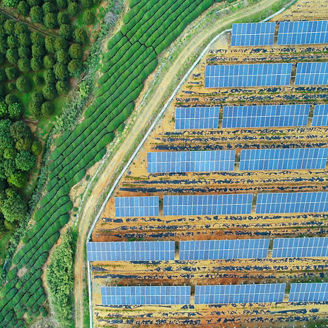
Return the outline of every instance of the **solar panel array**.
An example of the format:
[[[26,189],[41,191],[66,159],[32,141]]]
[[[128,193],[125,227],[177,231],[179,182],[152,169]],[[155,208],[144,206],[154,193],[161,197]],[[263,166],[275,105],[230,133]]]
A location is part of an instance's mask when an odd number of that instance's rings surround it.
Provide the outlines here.
[[[240,160],[240,170],[245,170],[249,171],[256,170],[278,170],[321,169],[325,169],[328,155],[328,149],[324,148],[291,148],[289,149],[249,149],[241,151]]]
[[[328,302],[328,283],[298,283],[296,284],[291,284],[291,287],[289,297],[289,302]]]
[[[264,303],[281,302],[283,301],[286,284],[249,284],[247,285],[223,285],[201,286],[196,286],[195,291],[195,304],[220,304],[243,303]]]
[[[180,241],[180,260],[206,260],[250,258],[259,259],[266,258],[268,253],[270,239],[242,239],[240,240],[214,240],[192,241]]]
[[[188,172],[202,172],[225,171],[233,171],[235,160],[235,150],[221,150],[219,151],[192,151],[170,152],[147,152],[147,169],[148,173],[165,173]]]
[[[238,214],[251,214],[253,194],[228,194],[226,195],[191,195],[186,196],[182,195],[172,196],[164,196],[164,203],[163,210],[164,216],[175,215],[215,215]]]
[[[148,197],[115,197],[115,217],[133,217],[154,216],[159,216],[159,196],[150,196]]]
[[[300,104],[298,105],[271,105],[249,106],[227,106],[223,107],[223,115],[222,128],[246,128],[269,127],[279,127],[302,126],[306,126],[310,109],[310,105]]]
[[[322,104],[324,105],[316,105],[314,109],[313,115],[312,126],[328,126],[328,105],[326,104]]]
[[[87,242],[87,253],[88,261],[157,261],[174,260],[175,254],[175,245],[174,241],[139,241],[135,242]]]
[[[175,129],[179,130],[184,129],[213,129],[218,128],[219,122],[219,107],[177,107],[175,115]]]
[[[257,198],[256,209],[257,214],[285,213],[313,213],[328,212],[328,192],[301,192],[297,193],[267,193],[259,194]]]
[[[300,45],[311,44],[323,44],[328,43],[328,21],[298,21],[294,22],[288,21],[290,22],[279,22],[279,30],[277,44],[280,45],[291,45],[296,44]]]
[[[282,238],[274,239],[272,257],[284,258],[297,257],[328,257],[328,237],[315,237],[313,238]]]
[[[111,286],[109,287],[101,287],[101,291],[102,305],[110,305],[108,306],[117,305],[169,305],[178,304],[185,305],[190,304],[191,286],[125,286],[123,287]]]
[[[231,65],[216,65],[206,66],[205,77],[205,88],[234,87],[244,87],[267,86],[273,86],[288,85],[290,84],[292,63],[275,63],[271,64],[253,64]]]
[[[231,46],[257,46],[274,45],[274,39],[275,29],[276,23],[267,22],[265,23],[247,23],[233,24],[232,29]]]
[[[305,63],[298,63],[297,66],[295,81],[295,85],[327,85],[328,83],[328,62],[309,62]]]

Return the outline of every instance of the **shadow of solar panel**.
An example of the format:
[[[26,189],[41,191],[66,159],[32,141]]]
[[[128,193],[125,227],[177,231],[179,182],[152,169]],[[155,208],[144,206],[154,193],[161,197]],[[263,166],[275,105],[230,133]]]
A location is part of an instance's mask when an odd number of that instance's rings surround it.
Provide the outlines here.
[[[274,45],[274,39],[275,29],[276,23],[270,22],[263,23],[249,23],[233,24],[232,29],[231,46],[259,46]]]
[[[222,304],[245,303],[266,303],[281,302],[283,301],[286,284],[249,284],[247,285],[218,285],[196,286],[195,291],[195,304]]]
[[[214,65],[206,66],[205,75],[205,88],[234,87],[246,87],[267,86],[290,85],[292,63],[275,63],[273,64],[253,64],[231,65]]]
[[[289,302],[309,302],[313,303],[322,302],[328,302],[328,283],[292,283],[291,286],[289,297]]]
[[[111,286],[109,287],[101,287],[101,291],[102,305],[114,306],[135,305],[172,305],[176,304],[181,305],[186,305],[190,304],[191,286],[125,286],[123,287]]]
[[[140,241],[136,242],[87,242],[87,253],[88,261],[163,261],[174,260],[175,254],[175,245],[174,241]]]
[[[251,106],[227,106],[223,107],[223,117],[222,128],[246,128],[269,127],[280,127],[303,126],[307,125],[310,108],[310,105],[300,104],[295,105],[273,105]]]
[[[295,85],[327,85],[328,83],[328,63],[326,62],[309,62],[307,63],[298,63],[297,66],[295,81]]]
[[[282,238],[274,239],[272,257],[284,258],[299,257],[328,257],[328,237],[315,237],[313,238]]]
[[[251,214],[253,194],[229,194],[227,195],[201,195],[179,196],[164,196],[164,201],[163,212],[164,216],[177,215],[218,215],[241,214]]]
[[[289,21],[289,22],[279,22],[279,28],[277,44],[280,45],[291,45],[295,44],[299,45],[314,44],[324,44],[328,43],[328,26],[327,21],[298,21],[294,22]]]
[[[180,253],[179,251],[180,260],[207,260],[230,259],[235,259],[250,258],[259,259],[266,258],[268,253],[270,239],[243,239],[241,240],[213,240],[191,241],[181,241],[180,244]]]
[[[328,192],[301,192],[297,193],[267,193],[259,194],[257,198],[256,209],[257,214],[289,213],[319,213],[328,212]]]
[[[290,170],[313,169],[325,169],[328,155],[328,148],[296,148],[288,149],[282,148],[284,149],[250,149],[241,151],[240,160],[240,170],[254,171],[259,170]]]
[[[328,126],[328,105],[324,104],[325,105],[316,105],[314,109],[312,124],[312,126]]]
[[[223,150],[221,151],[190,151],[182,152],[151,152],[147,153],[147,173],[166,173],[189,172],[202,172],[225,171],[233,171],[235,160],[235,150]]]
[[[138,217],[159,216],[159,196],[150,196],[148,197],[115,197],[115,217]]]
[[[188,129],[214,129],[218,128],[219,122],[219,107],[177,107],[175,117],[175,129],[179,130]]]

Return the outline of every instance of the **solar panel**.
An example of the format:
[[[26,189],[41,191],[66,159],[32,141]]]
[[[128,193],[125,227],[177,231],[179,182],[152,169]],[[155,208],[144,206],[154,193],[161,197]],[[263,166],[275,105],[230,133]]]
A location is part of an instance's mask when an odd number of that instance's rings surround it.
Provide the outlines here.
[[[263,284],[229,285],[220,285],[198,286],[195,287],[195,304],[221,304],[244,303],[264,303],[281,302],[283,301],[286,284]]]
[[[219,107],[177,107],[175,117],[175,129],[179,130],[184,129],[213,129],[218,128],[219,122]]]
[[[328,126],[328,105],[316,105],[314,109],[312,124],[312,126]]]
[[[219,240],[187,241],[180,241],[180,260],[203,260],[234,259],[248,258],[261,259],[267,257],[270,239],[244,239],[242,240]]]
[[[292,63],[275,63],[273,64],[253,64],[231,65],[214,65],[206,66],[205,77],[205,88],[234,87],[244,87],[267,86],[290,85]]]
[[[328,62],[310,62],[306,63],[298,63],[297,66],[295,81],[295,85],[327,85],[328,83]]]
[[[272,257],[286,258],[295,257],[328,257],[328,237],[315,237],[313,238],[282,238],[274,239]]]
[[[328,302],[328,283],[292,283],[289,295],[289,302]]]
[[[263,23],[247,23],[233,24],[232,29],[231,46],[259,46],[274,45],[274,39],[275,29],[276,23],[268,22]]]
[[[88,261],[161,261],[174,260],[175,254],[175,245],[174,241],[138,241],[134,242],[87,242],[87,253]]]
[[[227,106],[223,107],[223,117],[222,128],[246,128],[269,127],[279,127],[302,126],[306,126],[308,121],[308,117],[310,109],[310,105],[301,104],[297,105],[271,105],[249,106]]]
[[[259,194],[257,198],[256,209],[257,214],[284,213],[311,213],[328,212],[328,192],[301,192],[297,193],[267,193]]]
[[[218,151],[201,151],[167,152],[147,152],[147,173],[164,173],[187,172],[202,172],[225,171],[233,171],[235,159],[235,150],[222,150]]]
[[[298,21],[294,22],[279,22],[279,30],[277,44],[280,45],[291,45],[296,44],[300,45],[311,44],[323,44],[328,43],[328,26],[327,21]]]
[[[159,196],[150,196],[148,197],[115,197],[115,217],[133,217],[154,216],[159,216]]]
[[[240,160],[240,170],[254,171],[255,170],[289,170],[312,169],[325,169],[328,155],[328,148],[291,148],[287,149],[283,149],[249,149],[241,151]]]
[[[164,216],[168,216],[172,215],[176,216],[181,215],[217,215],[240,214],[251,214],[253,194],[228,194],[226,195],[194,195],[164,196],[164,203],[163,210]]]
[[[125,286],[123,287],[113,286],[101,287],[101,291],[102,305],[141,305],[170,305],[177,304],[186,305],[190,304],[191,286]]]

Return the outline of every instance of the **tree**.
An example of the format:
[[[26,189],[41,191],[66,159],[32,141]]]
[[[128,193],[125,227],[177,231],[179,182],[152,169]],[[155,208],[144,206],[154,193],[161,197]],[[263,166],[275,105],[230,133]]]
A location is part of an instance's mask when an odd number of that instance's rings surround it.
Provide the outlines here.
[[[40,141],[36,140],[34,141],[33,141],[31,149],[32,153],[37,156],[41,154],[42,149],[42,145]]]
[[[18,54],[17,49],[13,48],[14,49],[8,49],[6,53],[6,57],[9,63],[15,65],[17,64],[18,60]]]
[[[80,71],[82,64],[81,66],[81,61],[77,60],[78,59],[74,59],[70,61],[68,65],[68,70],[72,76],[76,74]]]
[[[81,46],[78,44],[72,44],[69,48],[69,54],[72,59],[78,59],[82,58],[83,54],[83,52]]]
[[[15,92],[17,90],[16,85],[16,83],[14,82],[8,82],[7,85],[8,92]]]
[[[10,177],[9,176],[17,173],[17,169],[14,158],[13,160],[4,160],[4,161],[3,165],[6,177]]]
[[[19,21],[17,21],[16,20],[15,25],[14,31],[16,36],[17,36],[21,33],[29,33],[29,31],[26,25],[23,23]]]
[[[41,112],[44,117],[50,117],[52,115],[53,111],[53,107],[51,102],[47,101],[43,103],[41,107]]]
[[[59,30],[59,35],[60,35],[67,40],[71,39],[72,35],[72,30],[70,25],[66,24],[61,24]]]
[[[56,51],[62,50],[66,50],[68,47],[68,42],[62,38],[57,37],[54,43],[54,47]]]
[[[91,10],[87,9],[88,10],[85,10],[82,16],[82,20],[85,25],[89,25],[93,23],[95,18],[94,14]]]
[[[26,16],[24,17],[28,16],[29,12],[29,7],[27,3],[25,2],[27,1],[21,1],[18,3],[17,10],[20,15]]]
[[[31,67],[34,72],[36,72],[42,69],[43,65],[42,66],[42,61],[40,57],[33,57],[31,60]]]
[[[2,69],[0,69],[0,82],[4,82],[7,78],[7,77],[4,70]]]
[[[59,95],[61,95],[66,94],[69,90],[69,83],[66,81],[58,81],[56,84],[56,88]]]
[[[14,144],[14,141],[10,134],[11,121],[7,119],[3,119],[5,120],[0,120],[0,150],[3,150],[7,148],[13,148]]]
[[[42,76],[38,75],[34,75],[33,77],[33,81],[35,85],[35,86],[39,87],[40,86],[44,83],[44,80]]]
[[[17,141],[25,138],[30,139],[32,138],[32,134],[30,129],[28,125],[23,121],[15,121],[10,127],[10,134],[15,141]]]
[[[55,63],[55,61],[53,57],[49,55],[45,55],[47,56],[44,56],[43,61],[44,67],[48,69],[49,69],[53,67]]]
[[[18,60],[18,67],[21,72],[26,73],[29,71],[30,71],[30,60],[28,58],[24,57]],[[17,85],[17,82],[16,83]]]
[[[68,8],[67,10],[69,15],[73,17],[76,16],[79,11],[79,7],[77,3],[75,2],[69,2]]]
[[[15,158],[17,154],[16,150],[13,148],[7,148],[4,150],[3,157],[6,159],[15,159]]]
[[[51,36],[46,36],[45,39],[45,46],[46,50],[50,53],[54,53],[55,51],[54,42],[55,44],[55,38]]]
[[[53,83],[49,84],[49,83],[43,87],[42,92],[45,99],[49,100],[53,100],[57,95],[56,89]]]
[[[45,2],[42,7],[44,14],[51,13],[55,13],[57,12],[57,8],[55,6],[52,2]]]
[[[35,165],[35,156],[29,152],[23,150],[18,153],[15,159],[16,167],[21,170],[24,171],[28,171],[32,169]]]
[[[82,44],[86,43],[87,40],[87,36],[86,31],[82,28],[76,28],[74,32],[74,38],[75,42]]]
[[[10,80],[14,80],[18,75],[18,70],[14,67],[7,67],[5,70],[6,75],[9,81]]]
[[[59,12],[57,16],[58,23],[61,24],[69,24],[70,22],[69,16],[65,13],[63,12]]]
[[[6,220],[10,222],[18,221],[22,220],[25,216],[27,211],[27,207],[26,204],[20,195],[16,193],[15,196],[7,198],[3,203],[1,207],[2,212]]]
[[[30,37],[31,37],[32,44],[35,45],[44,46],[45,39],[43,35],[39,33],[34,31],[35,32],[32,32]]]
[[[24,111],[24,108],[22,104],[20,103],[13,103],[8,106],[8,110],[10,119],[14,120],[18,120],[22,115]]]
[[[0,37],[0,53],[2,54],[6,54],[6,52],[8,48],[6,38],[2,37]]]
[[[22,188],[25,186],[27,179],[27,175],[25,172],[17,171],[16,173],[9,176],[7,180],[9,184],[10,184],[18,188]]]
[[[18,91],[23,92],[27,92],[31,90],[31,84],[29,78],[25,76],[20,76],[16,81],[16,86],[18,90]]]
[[[43,16],[43,12],[42,8],[38,6],[35,6],[31,8],[30,12],[30,16],[33,23],[42,23]]]
[[[65,80],[68,76],[67,68],[64,64],[58,63],[57,63],[54,68],[54,72],[57,79],[58,80]]]
[[[19,102],[19,99],[17,98],[18,97],[12,94],[7,94],[5,98],[5,101],[7,104],[8,105],[18,102]]]
[[[58,24],[57,22],[57,18],[56,14],[52,13],[47,13],[44,17],[44,24],[47,28],[52,29],[57,28]]]
[[[25,58],[30,58],[31,54],[30,48],[28,47],[22,46],[18,48],[18,54],[20,58],[27,57]]]
[[[31,149],[32,141],[30,138],[23,138],[19,140],[15,143],[16,150],[17,149],[19,151],[29,151]]]
[[[41,111],[41,106],[43,102],[43,98],[44,100],[42,93],[38,92],[36,92],[31,95],[31,96],[29,104],[29,108],[31,112],[31,113],[35,118],[39,118]]]
[[[56,0],[56,1],[58,8],[63,9],[67,8],[67,0]]]
[[[6,20],[4,24],[4,28],[6,33],[7,34],[9,35],[14,34],[15,24],[16,23],[12,20]]]
[[[18,3],[18,1],[16,0],[4,0],[1,2],[5,5],[3,6],[10,7],[16,7]]]
[[[62,63],[64,64],[68,63],[69,59],[69,55],[68,55],[67,51],[63,50],[58,50],[60,51],[57,51],[55,55],[56,55],[56,59],[58,63]]]
[[[46,69],[43,74],[44,80],[46,84],[55,83],[55,77],[54,72],[50,69]]]
[[[45,51],[45,50],[43,45],[32,45],[32,56],[35,57],[42,57],[44,55]]]
[[[7,117],[8,113],[8,107],[6,103],[4,102],[6,101],[1,100],[0,103],[0,118],[4,118]]]
[[[23,46],[30,46],[31,42],[30,36],[28,32],[23,32],[19,34],[18,35],[18,40],[20,45]]]
[[[92,7],[93,3],[93,1],[91,0],[81,0],[81,4],[83,8],[88,8]]]
[[[16,48],[18,44],[18,39],[13,35],[9,35],[7,38],[7,44],[9,48]]]

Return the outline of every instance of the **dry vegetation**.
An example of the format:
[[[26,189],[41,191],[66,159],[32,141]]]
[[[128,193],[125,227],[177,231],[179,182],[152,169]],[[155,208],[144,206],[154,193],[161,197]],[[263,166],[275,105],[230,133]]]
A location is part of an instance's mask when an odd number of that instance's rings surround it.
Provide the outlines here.
[[[223,46],[210,52],[198,66],[140,152],[121,181],[114,196],[133,196],[158,195],[175,194],[246,193],[275,192],[320,191],[327,190],[327,170],[295,171],[230,172],[170,174],[146,174],[146,152],[152,151],[236,149],[237,153],[244,148],[309,147],[328,147],[326,128],[311,128],[311,118],[308,126],[303,128],[277,129],[227,129],[187,131],[174,131],[174,108],[181,105],[185,106],[304,103],[312,104],[326,103],[327,87],[300,87],[217,89],[204,89],[204,68],[208,64],[270,62],[327,61],[328,55],[326,46],[296,47],[233,48]],[[100,327],[144,327],[150,325],[154,327],[250,327],[286,327],[307,324],[327,317],[328,306],[323,304],[290,304],[286,302],[279,304],[227,305],[194,305],[192,296],[191,306],[150,306],[118,308],[101,306],[100,285],[189,285],[206,284],[224,284],[322,281],[327,279],[328,259],[323,258],[303,259],[273,259],[270,252],[266,260],[174,261],[156,263],[92,262],[93,297],[95,326]],[[206,216],[164,217],[161,210],[158,218],[114,218],[114,197],[109,200],[92,236],[93,241],[172,240],[263,238],[315,236],[325,236],[328,230],[327,214],[255,215],[223,216]],[[300,1],[284,13],[278,16],[275,20],[328,19],[328,3],[324,1]]]

